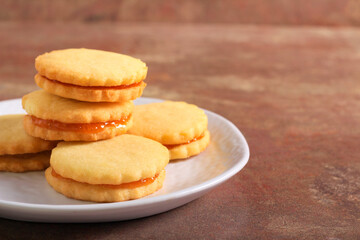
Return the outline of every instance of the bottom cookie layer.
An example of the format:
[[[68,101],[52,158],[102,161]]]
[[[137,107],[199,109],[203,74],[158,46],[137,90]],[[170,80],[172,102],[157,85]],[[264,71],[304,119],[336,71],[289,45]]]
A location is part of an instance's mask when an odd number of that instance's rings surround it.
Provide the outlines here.
[[[178,145],[174,147],[168,148],[169,150],[170,156],[170,160],[181,159],[187,158],[196,155],[205,150],[208,145],[210,142],[210,134],[208,130],[206,130],[203,137],[197,140],[187,144],[184,144]]]
[[[82,101],[93,102],[121,102],[126,101],[133,100],[141,96],[143,91],[146,86],[146,83],[142,82],[136,84],[132,84],[135,86],[122,89],[117,89],[116,86],[112,88],[110,87],[99,87],[99,89],[94,89],[94,87],[89,87],[73,85],[50,80],[38,74],[35,77],[35,81],[38,86],[44,89],[48,92],[65,98],[69,98],[78,100]]]
[[[105,139],[109,139],[122,134],[126,133],[128,129],[132,126],[133,122],[132,117],[130,117],[125,126],[120,128],[112,127],[104,128],[101,132],[95,133],[78,132],[70,131],[64,131],[49,129],[38,126],[33,123],[31,116],[27,115],[24,118],[24,128],[27,133],[32,136],[47,140],[53,140],[76,141],[95,141]]]
[[[50,162],[51,151],[42,151],[44,152],[34,153],[25,154],[9,155],[4,155],[0,156],[0,171],[15,172],[16,172],[39,171],[48,168],[50,164],[49,162]]]
[[[87,201],[100,202],[117,202],[129,200],[136,199],[146,196],[153,193],[161,188],[163,184],[165,177],[165,170],[161,172],[155,180],[151,183],[147,185],[139,187],[133,188],[118,188],[111,186],[97,185],[78,182],[69,179],[54,177],[51,172],[52,172],[52,168],[50,166],[45,172],[45,176],[48,183],[58,192],[70,198]]]

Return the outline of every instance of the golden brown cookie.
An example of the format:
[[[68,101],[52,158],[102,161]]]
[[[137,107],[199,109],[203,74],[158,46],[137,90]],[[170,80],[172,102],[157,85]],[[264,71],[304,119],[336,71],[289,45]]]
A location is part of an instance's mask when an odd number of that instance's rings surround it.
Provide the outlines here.
[[[147,71],[147,65],[140,60],[129,56],[111,52],[87,49],[67,49],[63,50],[58,50],[38,56],[35,62],[35,66],[39,73],[35,77],[35,81],[38,86],[53,94],[68,98],[84,101],[93,102],[115,102],[128,101],[140,97],[146,85],[143,81],[146,77]]]
[[[132,115],[133,105],[132,101],[110,103],[106,102],[97,103],[83,102],[71,99],[64,98],[48,93],[43,90],[39,90],[24,96],[22,102],[23,107],[28,114],[24,119],[24,127],[27,133],[33,136],[48,140],[83,141],[94,141],[102,139],[107,139],[125,133],[132,124]]]
[[[38,171],[43,170],[49,167],[50,163],[49,164],[50,160],[51,151],[42,151],[44,152],[34,153],[23,154],[7,155],[0,155],[0,171],[17,172]]]
[[[187,143],[183,144],[169,145],[165,145],[168,149],[170,154],[170,158],[171,160],[188,158],[188,157],[196,155],[205,150],[208,145],[210,141],[210,134],[208,130],[206,130],[203,135],[199,137],[189,141]]]
[[[134,122],[132,127],[128,133],[141,136],[152,139],[159,142],[168,147],[170,154],[170,159],[177,159],[186,158],[198,154],[206,148],[210,141],[210,134],[207,130],[207,117],[203,110],[194,105],[183,102],[179,102],[165,101],[165,102],[140,105],[135,106],[133,114]]]
[[[46,178],[50,185],[57,191],[71,198],[90,201],[101,202],[114,202],[140,198],[150,194],[161,188],[165,177],[165,167],[168,163],[169,159],[169,153],[166,147],[155,141],[146,138],[125,134],[111,139],[95,142],[62,142],[53,150],[50,162],[51,166],[46,172]]]
[[[16,115],[6,115],[0,116],[0,124],[2,131],[0,131],[0,171],[20,172],[42,170],[49,166],[50,150],[56,146],[57,142],[46,141],[39,138],[32,137],[25,132],[23,125],[24,114],[18,114]]]

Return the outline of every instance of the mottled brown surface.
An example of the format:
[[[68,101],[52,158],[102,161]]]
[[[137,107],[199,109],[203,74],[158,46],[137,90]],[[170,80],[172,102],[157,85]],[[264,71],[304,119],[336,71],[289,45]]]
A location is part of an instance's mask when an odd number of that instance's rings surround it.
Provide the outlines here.
[[[247,166],[237,175],[205,196],[177,209],[151,217],[125,222],[90,224],[44,224],[20,222],[0,219],[0,239],[117,239],[121,238],[170,239],[359,239],[360,235],[360,102],[360,30],[356,29],[261,27],[234,25],[126,24],[119,25],[103,24],[86,25],[78,24],[35,24],[1,23],[0,28],[0,99],[16,98],[36,88],[32,78],[35,72],[33,65],[35,56],[48,50],[71,47],[83,47],[103,49],[129,54],[143,59],[149,66],[148,85],[143,96],[188,101],[218,113],[234,122],[244,134],[250,145],[251,157]]]
[[[131,21],[162,22],[186,22],[199,23],[203,22],[224,23],[267,24],[308,25],[360,25],[360,0],[195,0],[153,0],[149,1],[139,0],[54,0],[51,1],[45,0],[28,1],[30,0],[0,0],[0,21],[36,21],[67,22],[71,21],[88,22],[127,22]]]

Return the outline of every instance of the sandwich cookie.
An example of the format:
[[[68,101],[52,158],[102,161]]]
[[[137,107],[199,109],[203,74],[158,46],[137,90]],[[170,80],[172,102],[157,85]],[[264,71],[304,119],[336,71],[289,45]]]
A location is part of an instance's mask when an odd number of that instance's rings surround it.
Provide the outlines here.
[[[61,142],[52,152],[50,163],[51,166],[45,171],[45,175],[48,182],[56,191],[70,198],[89,201],[100,202],[116,202],[140,198],[150,194],[156,191],[162,187],[165,177],[165,167],[169,161],[169,154],[167,148],[163,146],[159,143],[150,139],[132,135],[126,134],[111,139],[95,142]]]
[[[24,127],[26,132],[32,136],[48,140],[83,141],[94,141],[102,139],[107,139],[125,133],[132,124],[132,115],[133,105],[132,101],[110,103],[106,102],[97,103],[83,102],[71,99],[64,98],[48,93],[43,90],[39,90],[23,96],[22,103],[23,107],[28,114],[24,118]]]
[[[142,105],[135,106],[133,114],[134,118],[134,122],[132,128],[128,131],[131,134],[137,135],[152,139],[161,143],[169,149],[170,155],[170,160],[187,158],[191,156],[196,155],[203,151],[208,145],[210,141],[210,134],[207,128],[208,119],[205,113],[201,109],[194,105],[183,102],[179,102],[165,101],[165,102]]]
[[[146,77],[147,73],[147,67],[145,63],[138,59],[129,56],[111,52],[87,49],[67,49],[54,51],[38,56],[35,61],[35,66],[38,73],[35,77],[35,81],[38,86],[51,93],[62,97],[91,102],[119,102],[132,100],[140,97],[146,85],[143,81]]]
[[[0,116],[0,125],[2,130],[0,132],[0,171],[21,172],[43,170],[49,167],[49,163],[51,151],[49,151],[56,146],[57,142],[52,142],[29,136],[25,131],[23,127],[23,122],[24,114],[19,114],[17,115],[6,115]]]

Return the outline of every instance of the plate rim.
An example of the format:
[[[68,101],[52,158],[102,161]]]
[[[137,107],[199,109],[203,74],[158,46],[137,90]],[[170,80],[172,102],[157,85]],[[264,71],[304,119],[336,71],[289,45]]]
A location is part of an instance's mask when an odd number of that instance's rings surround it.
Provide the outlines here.
[[[24,203],[5,200],[0,200],[0,207],[15,207],[28,210],[57,211],[72,211],[80,212],[92,210],[93,211],[126,208],[140,206],[145,206],[165,202],[168,200],[178,199],[212,188],[226,181],[235,175],[248,163],[250,156],[250,152],[248,144],[243,134],[231,121],[220,115],[209,110],[203,109],[208,115],[212,115],[226,122],[239,137],[241,141],[240,145],[244,146],[244,151],[243,155],[236,164],[219,175],[206,181],[196,185],[179,190],[175,192],[148,198],[142,198],[130,201],[110,203],[105,203],[75,204],[58,204],[60,205],[48,204]],[[141,97],[141,99],[153,102],[158,102],[165,101],[165,99]],[[2,103],[13,101],[21,101],[20,97],[15,99],[9,99],[0,101]]]

